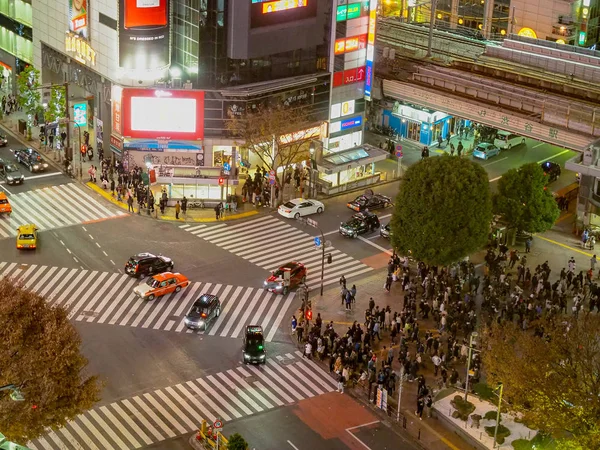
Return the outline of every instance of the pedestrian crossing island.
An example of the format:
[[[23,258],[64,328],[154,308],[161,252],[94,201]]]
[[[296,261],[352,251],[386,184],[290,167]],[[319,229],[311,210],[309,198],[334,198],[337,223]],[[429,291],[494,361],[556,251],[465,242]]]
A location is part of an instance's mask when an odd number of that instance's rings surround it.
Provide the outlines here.
[[[260,324],[265,332],[265,341],[272,341],[295,296],[294,292],[284,295],[277,295],[260,288],[256,288],[214,283],[193,282],[186,288],[177,293],[172,293],[151,301],[141,299],[133,293],[133,288],[139,284],[140,280],[118,272],[106,272],[74,268],[63,268],[41,265],[25,265],[0,261],[0,278],[8,277],[46,298],[51,305],[65,307],[71,320],[82,322],[134,327],[183,333],[193,333],[213,336],[239,338],[248,324]],[[208,326],[207,331],[193,331],[186,328],[183,318],[199,295],[206,293],[218,296],[221,302],[221,315]]]
[[[87,190],[75,183],[68,183],[9,195],[8,199],[12,207],[11,215],[0,214],[0,238],[12,237],[16,235],[16,230],[21,224],[34,223],[40,231],[87,223],[125,216],[128,214],[123,211],[114,209],[93,197]]]

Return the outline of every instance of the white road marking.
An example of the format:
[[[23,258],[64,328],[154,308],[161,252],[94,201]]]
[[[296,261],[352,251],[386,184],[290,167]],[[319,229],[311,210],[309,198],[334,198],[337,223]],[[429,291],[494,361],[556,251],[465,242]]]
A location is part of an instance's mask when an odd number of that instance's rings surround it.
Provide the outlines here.
[[[550,160],[567,153],[572,151],[567,149],[561,152],[547,158],[541,160],[536,163],[540,164]]]
[[[52,173],[48,173],[37,175],[25,177],[25,180],[37,179],[41,178],[45,178],[54,176],[58,175],[62,175],[62,172],[50,172]]]
[[[287,443],[295,450],[299,450],[298,447],[297,447],[289,440],[287,440]]]
[[[534,149],[543,145],[547,145],[546,144],[545,142],[540,142],[540,143],[532,147],[532,149]]]
[[[362,237],[363,236],[358,236],[358,240],[359,239],[364,242],[390,255],[393,255],[393,252],[373,242],[372,242],[366,238]]]
[[[498,159],[493,161],[489,163],[483,164],[482,167],[486,167],[496,163],[499,162],[503,161],[509,158],[507,157],[503,157],[505,158]]]

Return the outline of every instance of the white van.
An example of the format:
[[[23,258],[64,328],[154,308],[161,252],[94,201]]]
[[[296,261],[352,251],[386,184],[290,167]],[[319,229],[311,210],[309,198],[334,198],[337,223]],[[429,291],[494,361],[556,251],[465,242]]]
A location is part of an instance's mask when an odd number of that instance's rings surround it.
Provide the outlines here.
[[[502,149],[511,149],[511,148],[525,143],[525,138],[521,136],[509,132],[503,131],[497,131],[496,137],[494,141],[494,145]]]

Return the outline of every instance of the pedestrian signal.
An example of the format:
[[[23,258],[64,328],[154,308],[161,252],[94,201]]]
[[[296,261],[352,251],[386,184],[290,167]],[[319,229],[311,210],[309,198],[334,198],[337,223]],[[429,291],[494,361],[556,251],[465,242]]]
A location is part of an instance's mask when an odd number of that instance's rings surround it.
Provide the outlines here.
[[[308,321],[312,320],[312,311],[311,309],[307,309],[305,315],[306,320]]]
[[[220,177],[218,180],[218,184],[222,186],[224,183],[224,178]]]

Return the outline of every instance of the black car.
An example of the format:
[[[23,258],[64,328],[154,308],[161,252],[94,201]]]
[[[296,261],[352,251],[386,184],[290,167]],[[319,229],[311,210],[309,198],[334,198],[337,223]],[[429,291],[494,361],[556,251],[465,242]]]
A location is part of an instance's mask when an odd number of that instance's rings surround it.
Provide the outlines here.
[[[391,228],[389,223],[385,225],[383,225],[381,226],[380,231],[380,236],[386,239],[388,239],[391,237],[392,233]]]
[[[31,172],[38,172],[46,170],[48,168],[48,164],[44,161],[41,155],[35,150],[30,148],[23,149],[11,150],[14,154],[17,161],[22,164],[26,166]]]
[[[557,180],[561,174],[561,167],[559,164],[552,162],[548,161],[541,164],[541,167],[544,172],[544,174],[547,178],[547,184]]]
[[[392,205],[391,198],[380,194],[376,194],[368,195],[364,194],[357,197],[354,201],[347,203],[348,208],[353,210],[359,212],[366,210],[372,210],[376,209],[385,208]]]
[[[4,147],[8,144],[8,140],[6,136],[2,134],[0,134],[0,147]]]
[[[184,322],[187,328],[206,330],[209,324],[214,320],[220,316],[221,310],[221,304],[219,299],[217,296],[208,294],[202,294],[193,304],[191,308],[184,318]]]
[[[0,160],[0,180],[4,180],[8,185],[15,184],[20,184],[24,182],[25,178],[21,172],[16,164],[9,163],[1,159]]]
[[[164,272],[169,272],[173,270],[174,263],[172,259],[161,255],[156,256],[156,255],[149,253],[140,253],[129,258],[125,266],[125,273],[132,276],[150,275],[157,274]]]
[[[261,326],[257,325],[250,325],[246,327],[243,345],[243,362],[246,364],[251,363],[266,364],[266,352],[264,342],[263,330]]]
[[[342,222],[339,228],[340,235],[354,238],[361,234],[363,234],[376,229],[380,227],[379,219],[377,215],[367,212],[363,212],[354,214],[350,220],[346,222]]]

